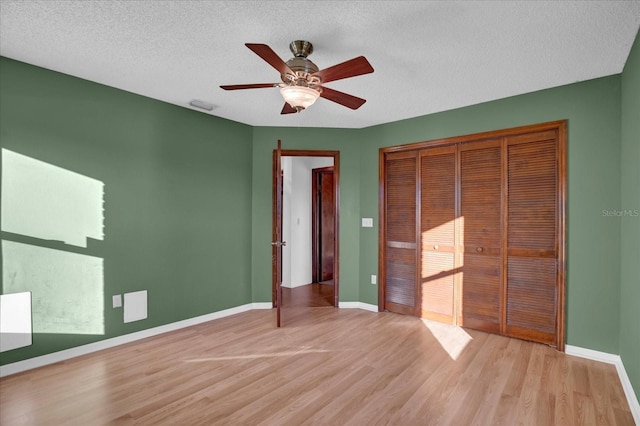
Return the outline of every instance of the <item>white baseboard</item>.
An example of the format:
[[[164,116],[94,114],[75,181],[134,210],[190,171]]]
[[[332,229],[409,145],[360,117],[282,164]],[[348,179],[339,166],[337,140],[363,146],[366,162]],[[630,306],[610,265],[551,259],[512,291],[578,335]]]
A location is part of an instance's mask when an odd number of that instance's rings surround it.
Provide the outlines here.
[[[251,309],[271,309],[274,307],[273,306],[272,302],[262,302],[258,303],[252,303],[251,305]]]
[[[619,355],[611,354],[580,347],[569,345],[565,345],[565,353],[568,355],[576,356],[597,361],[611,364],[615,364],[621,361]]]
[[[354,308],[361,309],[374,312],[378,312],[378,307],[377,305],[373,305],[361,302],[339,302],[339,308]]]
[[[1,366],[0,367],[0,377],[3,377],[51,364],[94,352],[168,332],[188,327],[221,318],[255,309],[271,309],[271,303],[251,303],[236,307],[156,327],[116,337],[85,345],[80,346],[57,352]]]
[[[640,404],[625,369],[624,365],[620,356],[618,355],[606,353],[584,348],[569,345],[565,345],[565,354],[607,363],[615,365],[618,374],[633,417],[636,424],[640,425]]]

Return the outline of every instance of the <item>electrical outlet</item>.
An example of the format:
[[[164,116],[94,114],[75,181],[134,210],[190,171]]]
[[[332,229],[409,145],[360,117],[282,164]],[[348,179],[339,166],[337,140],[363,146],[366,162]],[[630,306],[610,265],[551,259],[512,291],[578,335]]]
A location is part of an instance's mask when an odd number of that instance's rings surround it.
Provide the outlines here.
[[[362,227],[373,227],[373,218],[362,218]]]
[[[377,276],[375,275],[371,275],[371,284],[375,285],[376,283],[377,285]]]
[[[113,295],[112,298],[113,308],[117,308],[122,307],[122,296],[120,295]]]

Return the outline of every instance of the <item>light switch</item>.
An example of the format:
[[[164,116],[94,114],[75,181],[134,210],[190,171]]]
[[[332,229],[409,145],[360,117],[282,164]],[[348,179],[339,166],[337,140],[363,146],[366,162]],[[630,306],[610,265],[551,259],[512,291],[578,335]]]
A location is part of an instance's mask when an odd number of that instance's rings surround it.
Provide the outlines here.
[[[362,227],[373,227],[373,218],[362,218]]]
[[[377,276],[375,275],[371,275],[371,284],[377,284]]]

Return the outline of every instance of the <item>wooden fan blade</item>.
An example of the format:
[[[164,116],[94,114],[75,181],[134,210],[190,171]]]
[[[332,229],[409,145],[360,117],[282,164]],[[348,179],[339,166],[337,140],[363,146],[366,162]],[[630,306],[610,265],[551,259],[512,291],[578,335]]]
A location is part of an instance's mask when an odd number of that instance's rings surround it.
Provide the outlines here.
[[[269,46],[264,44],[246,43],[245,45],[250,49],[282,74],[293,74],[292,70],[288,66]]]
[[[277,83],[261,83],[257,84],[252,84],[230,85],[224,85],[220,86],[222,89],[227,90],[238,90],[245,89],[266,88],[275,87],[279,84]]]
[[[366,101],[365,99],[359,98],[349,94],[325,87],[323,86],[320,96],[324,98],[349,108],[355,110],[362,106]]]
[[[317,72],[312,75],[320,77],[323,83],[329,82],[365,74],[371,73],[375,70],[373,68],[364,56],[360,56]]]
[[[297,113],[298,111],[294,108],[290,106],[286,101],[281,112],[281,114],[286,114]]]

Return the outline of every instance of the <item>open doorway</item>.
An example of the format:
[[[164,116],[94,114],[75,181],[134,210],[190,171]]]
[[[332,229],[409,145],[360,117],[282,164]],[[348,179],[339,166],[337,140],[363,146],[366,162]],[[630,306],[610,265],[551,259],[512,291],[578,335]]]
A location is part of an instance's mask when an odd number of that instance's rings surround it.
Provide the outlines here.
[[[282,205],[281,220],[282,240],[287,242],[282,249],[282,307],[305,307],[338,306],[339,297],[338,262],[338,217],[339,153],[334,151],[310,151],[282,150],[281,160],[282,178]],[[275,285],[273,291],[275,302]]]

